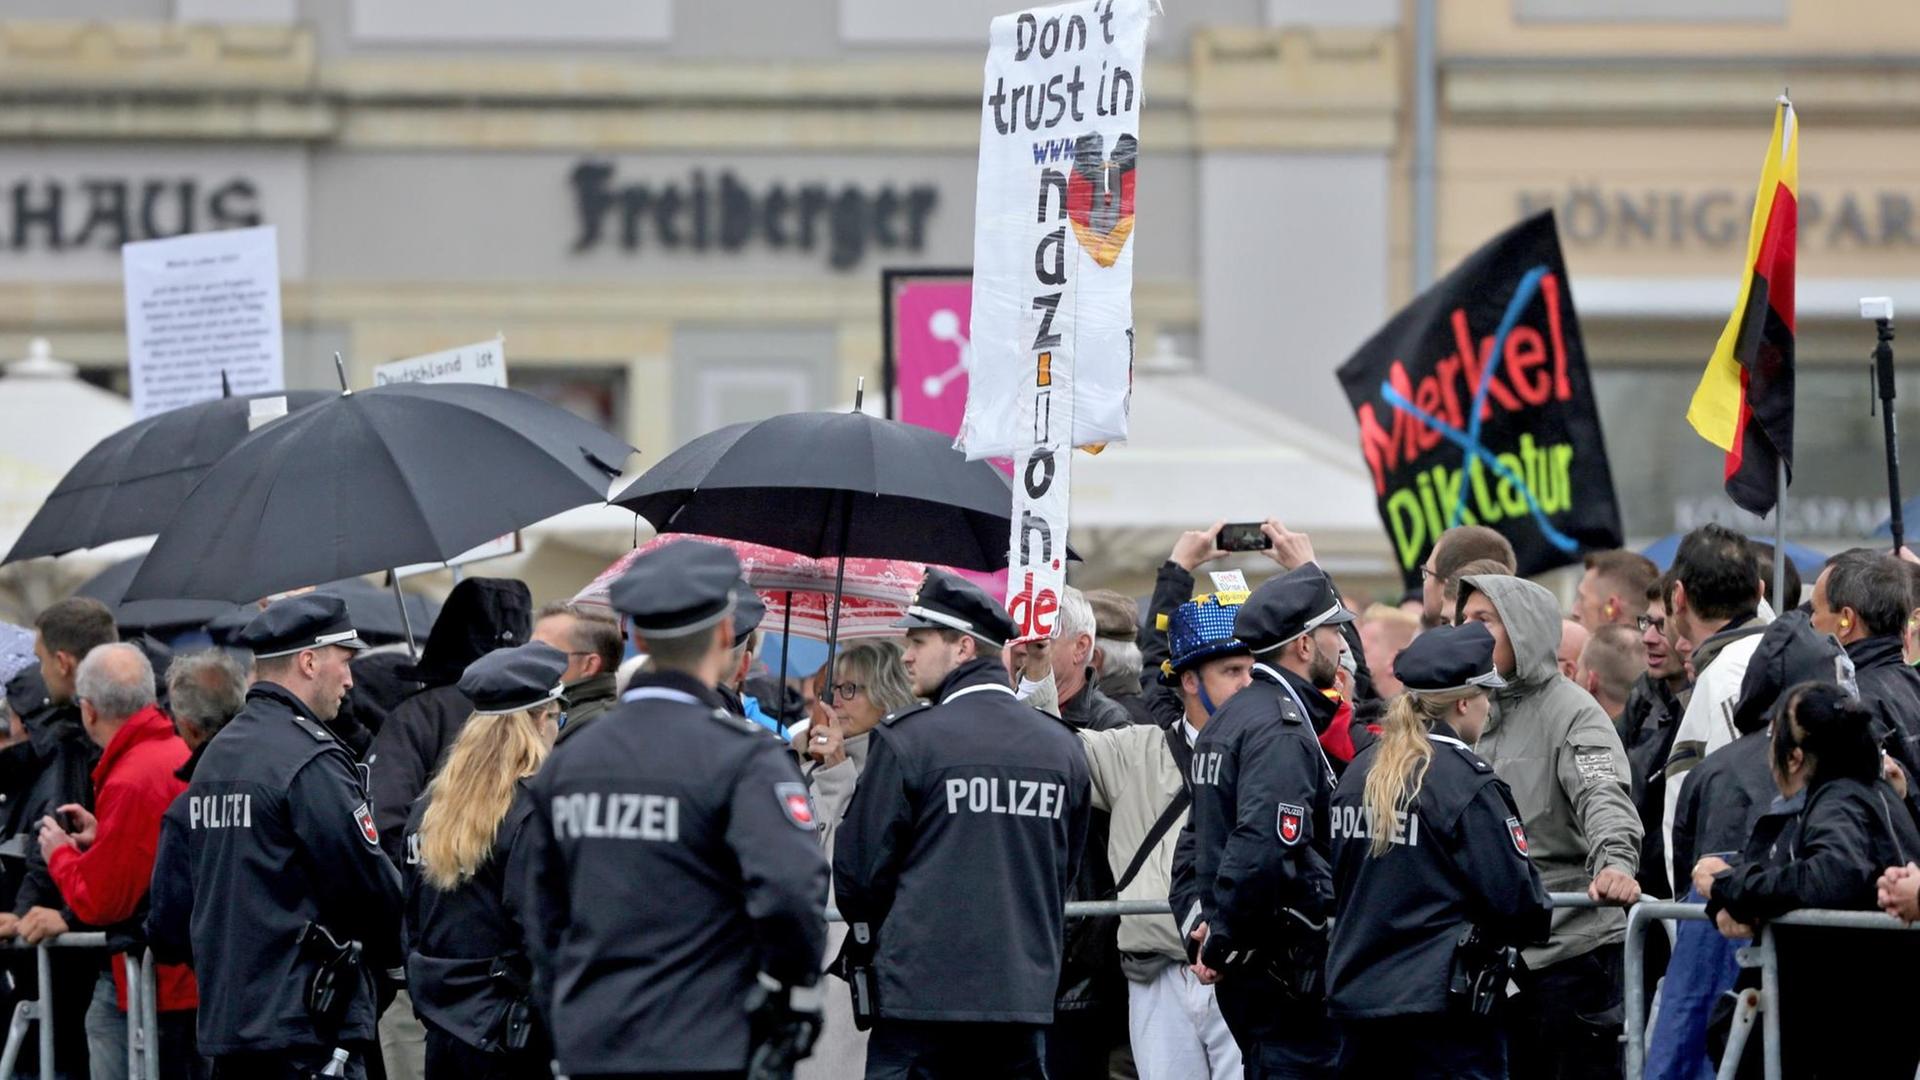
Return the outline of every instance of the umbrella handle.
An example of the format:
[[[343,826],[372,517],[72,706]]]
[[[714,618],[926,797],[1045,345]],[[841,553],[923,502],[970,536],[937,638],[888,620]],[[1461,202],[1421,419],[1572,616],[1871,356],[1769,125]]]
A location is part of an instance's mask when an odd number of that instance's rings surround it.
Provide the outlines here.
[[[397,574],[389,570],[389,579],[400,614],[409,655],[410,661],[418,663],[419,653],[415,643],[415,638],[404,596],[399,586]]]

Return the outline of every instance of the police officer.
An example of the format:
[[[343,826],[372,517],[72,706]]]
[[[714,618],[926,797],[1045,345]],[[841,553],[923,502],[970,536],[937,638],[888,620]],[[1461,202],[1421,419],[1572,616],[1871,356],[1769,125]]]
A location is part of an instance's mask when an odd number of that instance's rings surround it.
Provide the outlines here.
[[[632,620],[636,644],[652,664],[614,708],[555,750],[530,786],[533,807],[527,834],[528,902],[523,918],[533,951],[536,997],[547,1017],[562,1074],[742,1074],[754,1056],[786,1060],[805,1055],[819,1026],[818,967],[823,948],[827,874],[805,785],[782,739],[726,710],[715,688],[730,659],[740,566],[731,552],[714,545],[686,540],[643,555],[610,589],[613,609]]]
[[[405,829],[408,938],[407,981],[413,1007],[426,1025],[425,1065],[427,1080],[547,1080],[552,1051],[531,1002],[531,966],[519,917],[532,801],[523,784],[546,758],[558,734],[557,722],[568,656],[541,641],[487,653],[466,668],[456,685],[473,709],[428,788],[414,806]]]
[[[1507,786],[1469,747],[1486,726],[1491,692],[1506,685],[1494,669],[1494,639],[1481,623],[1469,623],[1422,633],[1395,661],[1394,672],[1406,689],[1387,712],[1379,740],[1359,753],[1333,795],[1331,826],[1337,906],[1328,970],[1331,1011],[1342,1029],[1342,1075],[1451,1078],[1506,1077],[1504,1040],[1496,1009],[1505,994],[1518,947],[1546,940],[1552,910],[1543,882],[1529,859],[1524,827]]]
[[[1044,1077],[1043,1031],[1052,1020],[1064,941],[1063,900],[1080,858],[1089,819],[1090,777],[1083,750],[1068,725],[1016,700],[999,652],[1017,631],[1000,604],[982,590],[945,571],[930,570],[907,611],[904,663],[916,693],[933,702],[892,714],[871,731],[866,763],[834,842],[835,900],[850,925],[840,969],[854,988],[856,1022],[870,1027],[867,1078]]]
[[[1260,584],[1235,617],[1234,634],[1256,657],[1251,683],[1220,706],[1195,743],[1191,767],[1192,809],[1177,852],[1171,901],[1201,981],[1216,984],[1216,999],[1241,1051],[1248,1079],[1332,1076],[1337,1048],[1324,1001],[1325,930],[1334,902],[1328,856],[1328,806],[1335,778],[1312,725],[1286,677],[1339,651],[1338,624],[1350,618],[1321,569],[1309,563]]]
[[[375,972],[399,967],[402,892],[399,874],[381,850],[363,775],[327,727],[352,684],[348,661],[364,644],[354,630],[344,600],[318,593],[280,600],[252,619],[237,640],[256,657],[256,677],[241,712],[207,745],[188,789],[186,855],[193,899],[190,923],[192,958],[200,989],[198,1045],[221,1076],[305,1078],[319,1072],[344,1051],[347,1076],[365,1075],[365,1055],[377,1053]]]

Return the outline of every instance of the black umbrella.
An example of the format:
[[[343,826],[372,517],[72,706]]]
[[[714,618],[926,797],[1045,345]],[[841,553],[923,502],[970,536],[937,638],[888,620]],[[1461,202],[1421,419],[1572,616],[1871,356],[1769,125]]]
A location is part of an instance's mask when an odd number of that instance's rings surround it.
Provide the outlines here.
[[[604,500],[606,486],[632,451],[630,446],[564,409],[518,391],[471,384],[395,384],[336,396],[250,434],[205,475],[160,534],[126,594],[129,599],[211,598],[242,602],[320,581],[331,581],[414,563],[444,561],[480,543],[570,509]]]
[[[611,500],[645,517],[659,532],[689,532],[765,544],[817,558],[898,558],[992,572],[1007,566],[1012,495],[1007,479],[986,461],[968,461],[943,434],[911,424],[872,417],[859,412],[848,413],[804,412],[733,425],[695,439],[661,461]],[[837,644],[841,582],[836,580],[827,669],[832,673]]]
[[[159,632],[208,626],[224,619],[243,624],[259,612],[257,605],[214,600],[124,600],[125,591],[145,559],[143,555],[114,564],[79,587],[75,594],[99,600],[112,610],[121,633]],[[317,591],[329,592],[346,600],[356,628],[370,643],[381,644],[406,640],[409,625],[431,626],[441,606],[423,595],[406,593],[406,619],[391,592],[357,577],[321,585]]]
[[[157,534],[205,472],[248,434],[250,403],[258,398],[285,397],[290,413],[337,395],[323,391],[291,391],[286,393],[216,399],[175,409],[138,421],[100,441],[67,472],[28,524],[3,562],[63,553],[127,538]]]
[[[818,558],[841,557],[898,558],[989,572],[1007,566],[1011,491],[1006,478],[985,461],[969,461],[951,446],[949,436],[914,425],[853,413],[804,412],[733,425],[693,440],[652,467],[611,501],[635,511],[662,532],[689,532],[759,543]]]

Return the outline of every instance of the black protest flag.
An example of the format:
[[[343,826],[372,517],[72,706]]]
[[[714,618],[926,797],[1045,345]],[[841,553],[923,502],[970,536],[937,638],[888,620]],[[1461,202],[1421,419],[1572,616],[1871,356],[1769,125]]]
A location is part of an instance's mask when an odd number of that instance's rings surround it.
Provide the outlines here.
[[[1409,590],[1419,586],[1419,570],[1439,534],[1455,524],[1481,524],[1497,529],[1513,544],[1523,576],[1580,560],[1584,551],[1621,546],[1623,530],[1552,212],[1531,217],[1469,255],[1447,276],[1392,317],[1337,372],[1359,423],[1361,446],[1400,571]]]

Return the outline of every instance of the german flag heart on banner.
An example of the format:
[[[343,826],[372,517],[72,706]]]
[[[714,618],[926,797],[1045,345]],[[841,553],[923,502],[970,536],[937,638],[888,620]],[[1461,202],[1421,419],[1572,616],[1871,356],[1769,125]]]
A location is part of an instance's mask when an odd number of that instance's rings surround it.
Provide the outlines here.
[[[1066,209],[1079,244],[1102,268],[1111,267],[1122,251],[1134,225],[1134,200],[1138,142],[1132,134],[1121,135],[1116,141],[1111,159],[1104,155],[1104,139],[1097,133],[1088,133],[1076,140],[1074,166],[1068,179]]]

